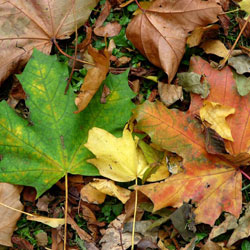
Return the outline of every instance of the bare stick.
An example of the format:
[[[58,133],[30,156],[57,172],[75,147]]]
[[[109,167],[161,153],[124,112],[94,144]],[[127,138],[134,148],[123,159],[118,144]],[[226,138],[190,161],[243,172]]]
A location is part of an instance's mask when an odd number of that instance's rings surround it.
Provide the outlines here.
[[[239,34],[233,45],[227,55],[218,66],[218,69],[221,70],[225,65],[231,54],[238,42],[238,40],[239,40],[247,25],[249,20],[250,20],[250,15],[249,15]]]
[[[75,60],[84,64],[86,64],[90,65],[95,66],[95,64],[87,61],[81,60],[76,58],[76,59],[73,57],[64,52],[60,47],[57,42],[55,38],[51,39],[53,40],[53,42],[59,51],[60,53],[69,58],[73,60]]]

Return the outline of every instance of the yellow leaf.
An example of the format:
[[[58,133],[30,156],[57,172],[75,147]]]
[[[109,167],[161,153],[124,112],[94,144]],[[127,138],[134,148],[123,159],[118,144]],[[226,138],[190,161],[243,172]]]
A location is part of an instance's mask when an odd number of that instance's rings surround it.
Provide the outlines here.
[[[82,188],[80,192],[82,200],[88,202],[88,203],[101,204],[105,201],[106,196],[107,195],[97,190],[96,188],[92,187],[90,183],[89,183],[83,187]]]
[[[226,121],[226,117],[230,115],[235,113],[235,109],[231,107],[222,105],[218,103],[206,101],[204,101],[203,106],[200,110],[200,116],[202,120],[202,121],[206,121],[211,124],[211,128],[215,130],[221,137],[228,140],[233,141],[233,140],[230,128]]]
[[[66,224],[65,223],[65,219],[63,218],[50,218],[42,216],[38,216],[35,215],[31,216],[27,216],[27,219],[33,221],[40,222],[49,226],[53,228],[57,228],[58,226]]]
[[[204,38],[206,37],[206,33],[215,30],[215,31],[219,29],[221,27],[217,24],[213,24],[205,27],[197,27],[195,28],[187,39],[187,43],[189,47],[193,47],[199,45],[203,39]]]
[[[229,51],[228,50],[223,43],[219,40],[209,40],[203,43],[202,43],[200,47],[204,49],[204,51],[208,54],[213,54],[223,58],[226,57]]]
[[[99,191],[105,194],[116,197],[117,198],[124,204],[127,202],[130,197],[130,191],[124,188],[117,186],[113,181],[104,179],[94,179],[94,181],[88,184],[95,188]]]
[[[113,180],[121,182],[126,182],[134,180],[138,177],[142,178],[144,173],[148,167],[142,152],[137,149],[137,140],[138,139],[134,140],[131,133],[126,126],[123,131],[123,135],[121,138],[117,138],[103,129],[97,128],[95,127],[90,130],[89,131],[88,141],[85,145],[97,158],[88,160],[89,163],[91,163],[97,167],[101,175]]]
[[[248,0],[243,0],[240,2],[239,3],[241,10],[245,10],[243,11],[247,12],[248,16],[250,13],[250,1]]]

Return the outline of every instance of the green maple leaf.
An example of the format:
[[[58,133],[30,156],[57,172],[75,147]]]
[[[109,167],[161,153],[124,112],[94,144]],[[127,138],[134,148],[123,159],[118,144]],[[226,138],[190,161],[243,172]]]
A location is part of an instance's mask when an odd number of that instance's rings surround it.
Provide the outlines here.
[[[84,146],[87,140],[88,130],[93,127],[99,127],[114,133],[123,127],[130,117],[134,105],[130,100],[135,96],[128,86],[128,71],[118,75],[114,75],[110,74],[105,81],[111,92],[106,99],[106,104],[100,104],[102,88],[101,88],[84,111],[78,114],[73,113],[76,109],[74,102],[75,96],[72,91],[68,91],[68,95],[64,95],[64,90],[67,82],[68,72],[67,66],[57,62],[56,56],[47,56],[36,50],[34,50],[33,54],[24,71],[18,78],[22,84],[28,96],[26,103],[31,112],[31,120],[34,126],[28,126],[27,121],[16,115],[14,111],[4,102],[0,102],[0,154],[3,158],[0,162],[0,182],[32,186],[36,188],[38,196],[47,190],[61,178],[68,173],[86,175],[99,175],[98,170],[92,165],[86,162],[86,159],[93,157],[92,153]]]

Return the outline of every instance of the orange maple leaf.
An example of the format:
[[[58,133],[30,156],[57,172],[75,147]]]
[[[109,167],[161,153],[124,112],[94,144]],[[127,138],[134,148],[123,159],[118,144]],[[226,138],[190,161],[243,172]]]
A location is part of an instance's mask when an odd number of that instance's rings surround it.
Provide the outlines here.
[[[164,182],[151,184],[139,187],[137,189],[145,194],[154,202],[154,211],[167,206],[178,207],[182,205],[183,201],[187,202],[191,199],[196,205],[196,222],[201,224],[201,222],[213,225],[215,221],[223,211],[227,211],[238,217],[241,211],[242,201],[241,187],[242,185],[242,177],[239,169],[219,156],[210,154],[206,151],[204,134],[203,136],[200,122],[193,117],[198,113],[203,101],[198,95],[192,94],[191,105],[189,111],[184,113],[176,110],[169,110],[160,102],[154,103],[146,102],[138,107],[135,112],[139,128],[151,136],[152,141],[167,150],[174,152],[183,157],[184,172],[170,177]],[[221,71],[214,69],[205,61],[198,57],[193,57],[190,64],[194,72],[205,76],[211,87],[211,92],[207,100],[221,103],[236,108],[236,113],[227,119],[232,131],[234,142],[226,142],[226,146],[232,153],[237,154],[244,152],[248,152],[248,146],[250,127],[248,120],[250,114],[249,109],[250,104],[248,98],[239,96],[236,90],[235,81],[231,69],[227,67]]]

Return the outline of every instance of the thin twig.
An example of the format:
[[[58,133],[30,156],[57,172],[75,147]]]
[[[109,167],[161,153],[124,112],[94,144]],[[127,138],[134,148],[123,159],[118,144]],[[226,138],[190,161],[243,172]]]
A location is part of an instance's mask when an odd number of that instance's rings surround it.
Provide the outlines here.
[[[250,15],[249,15],[239,34],[233,45],[227,55],[222,61],[219,65],[218,68],[220,70],[224,67],[231,54],[238,42],[248,23],[250,19]]]
[[[142,8],[138,1],[139,0],[135,0],[135,1],[139,8],[142,12],[145,12],[145,9]]]
[[[75,60],[84,64],[86,64],[90,65],[95,66],[95,64],[87,61],[81,60],[76,58],[76,59],[73,57],[64,52],[60,47],[57,42],[55,38],[52,39],[52,40],[55,45],[59,51],[60,53],[69,58],[73,60],[75,59]]]
[[[250,179],[250,178],[244,171],[240,169],[240,171],[249,181]]]

